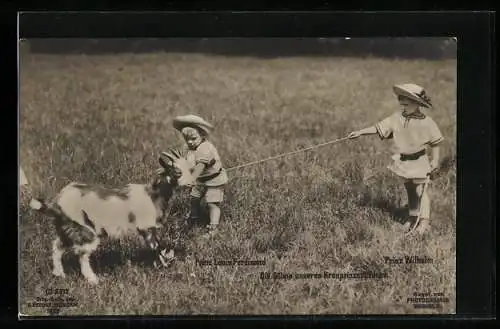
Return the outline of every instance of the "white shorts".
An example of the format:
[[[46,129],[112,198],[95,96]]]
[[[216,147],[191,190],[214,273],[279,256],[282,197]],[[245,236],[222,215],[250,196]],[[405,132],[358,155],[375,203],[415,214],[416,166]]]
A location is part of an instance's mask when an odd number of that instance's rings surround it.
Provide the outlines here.
[[[190,196],[193,197],[197,198],[201,198],[207,203],[219,203],[223,201],[224,197],[224,191],[222,186],[213,186],[215,187],[209,186],[197,185],[192,188]]]

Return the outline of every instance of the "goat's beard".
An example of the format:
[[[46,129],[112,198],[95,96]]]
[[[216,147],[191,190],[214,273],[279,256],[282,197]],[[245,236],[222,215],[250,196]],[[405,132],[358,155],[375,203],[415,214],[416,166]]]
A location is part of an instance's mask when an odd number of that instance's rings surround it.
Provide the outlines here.
[[[176,225],[170,221],[163,220],[164,224],[159,228],[157,230],[158,243],[159,243],[158,249],[156,256],[163,266],[168,266],[174,258],[174,250],[176,246],[180,240],[180,233],[181,233]]]
[[[172,197],[173,193],[173,191],[177,186],[177,181],[171,177],[170,181],[166,180],[164,180],[160,181],[156,186],[157,191],[158,190],[160,196],[165,199],[168,200]]]
[[[158,258],[160,261],[162,266],[164,267],[168,267],[172,262],[174,258],[174,250],[165,248],[166,249],[160,249],[158,253]],[[155,265],[158,269],[160,267],[158,263],[158,266],[155,261]]]

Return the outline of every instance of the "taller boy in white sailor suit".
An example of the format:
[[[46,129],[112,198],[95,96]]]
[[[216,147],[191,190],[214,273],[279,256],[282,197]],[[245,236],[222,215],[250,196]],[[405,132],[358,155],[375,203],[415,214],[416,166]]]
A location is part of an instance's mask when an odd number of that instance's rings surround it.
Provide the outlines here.
[[[419,215],[420,220],[416,229],[417,233],[423,233],[430,227],[430,200],[424,187],[430,173],[438,169],[439,163],[439,145],[444,139],[442,133],[433,119],[421,111],[419,107],[432,108],[431,101],[423,87],[412,83],[393,86],[393,90],[403,110],[394,113],[388,117],[374,125],[349,134],[349,138],[356,138],[362,135],[378,134],[381,139],[393,139],[395,151],[392,162],[388,167],[393,173],[402,178],[408,195],[409,223],[412,227]],[[426,146],[431,147],[431,159],[427,156]]]

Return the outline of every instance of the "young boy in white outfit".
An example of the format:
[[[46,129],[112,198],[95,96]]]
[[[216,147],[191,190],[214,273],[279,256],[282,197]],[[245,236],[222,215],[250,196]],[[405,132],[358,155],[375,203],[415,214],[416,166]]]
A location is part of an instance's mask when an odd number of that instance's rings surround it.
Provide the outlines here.
[[[196,183],[192,188],[190,196],[191,198],[191,209],[187,220],[191,222],[199,220],[200,214],[200,208],[202,199],[206,202],[209,211],[210,223],[207,227],[209,233],[213,232],[219,223],[221,213],[220,206],[224,198],[224,187],[228,182],[228,177],[216,148],[208,139],[208,137],[213,127],[212,125],[200,117],[195,115],[178,116],[174,120],[174,128],[181,132],[187,145],[187,152],[186,157],[192,164],[192,173]]]
[[[439,168],[439,145],[444,138],[434,120],[420,111],[420,107],[432,108],[431,100],[421,86],[410,84],[394,85],[393,90],[397,97],[402,109],[386,118],[373,126],[350,133],[349,138],[356,138],[362,135],[378,134],[381,139],[393,139],[396,153],[392,158],[393,162],[387,167],[394,173],[403,179],[408,197],[409,223],[412,227],[420,214],[420,219],[416,231],[421,234],[429,228],[430,210],[430,202],[427,192],[423,187],[429,178],[429,174]],[[430,161],[426,150],[427,145],[432,149]]]

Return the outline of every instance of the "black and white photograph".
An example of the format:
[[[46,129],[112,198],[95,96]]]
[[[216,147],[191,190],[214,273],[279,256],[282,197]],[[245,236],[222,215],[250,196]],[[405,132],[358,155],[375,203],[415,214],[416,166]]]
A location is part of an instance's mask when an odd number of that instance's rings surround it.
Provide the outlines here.
[[[383,37],[375,38],[331,38],[80,38],[20,39],[19,44],[19,161],[20,215],[18,219],[19,255],[19,313],[24,316],[189,315],[351,315],[456,314],[457,39],[453,37]]]

